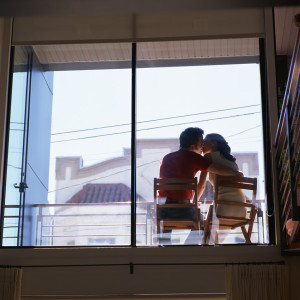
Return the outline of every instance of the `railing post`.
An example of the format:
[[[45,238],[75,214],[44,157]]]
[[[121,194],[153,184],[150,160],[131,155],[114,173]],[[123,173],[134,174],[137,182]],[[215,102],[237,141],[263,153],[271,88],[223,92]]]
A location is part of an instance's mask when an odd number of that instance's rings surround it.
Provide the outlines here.
[[[289,183],[291,195],[292,207],[292,219],[295,220],[299,221],[300,219],[300,208],[297,204],[297,190],[295,189],[296,185],[295,177],[293,176],[295,167],[295,163],[293,159],[294,153],[294,147],[292,143],[292,138],[291,134],[292,134],[290,118],[290,108],[291,104],[289,102],[286,107],[285,113],[286,119],[286,124],[287,146],[288,153],[289,173]]]
[[[37,221],[36,226],[36,246],[41,246],[42,244],[41,245],[42,231],[42,215],[41,217],[42,213],[42,207],[38,207]]]

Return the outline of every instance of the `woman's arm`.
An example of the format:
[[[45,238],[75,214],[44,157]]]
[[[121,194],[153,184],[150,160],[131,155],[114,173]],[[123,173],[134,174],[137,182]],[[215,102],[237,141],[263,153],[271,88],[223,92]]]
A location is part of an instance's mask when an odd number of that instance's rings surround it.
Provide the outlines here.
[[[225,176],[244,176],[243,173],[230,167],[219,164],[214,162],[210,153],[209,153],[204,156],[204,157],[212,162],[207,169],[207,171],[218,175]]]
[[[207,171],[218,175],[225,176],[243,176],[243,173],[237,170],[235,170],[229,167],[218,164],[213,163],[208,167]]]
[[[205,189],[206,184],[207,172],[203,171],[202,171],[200,175],[200,177],[197,187],[197,202],[198,202],[203,193]]]

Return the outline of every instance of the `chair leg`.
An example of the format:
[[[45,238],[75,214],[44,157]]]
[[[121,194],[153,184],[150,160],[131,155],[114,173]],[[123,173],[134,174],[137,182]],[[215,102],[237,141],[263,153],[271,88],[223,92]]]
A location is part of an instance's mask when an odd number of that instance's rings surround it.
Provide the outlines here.
[[[218,244],[219,242],[219,234],[218,230],[216,230],[215,235],[215,244]]]
[[[248,235],[250,239],[251,237],[253,226],[254,220],[257,213],[257,210],[253,210],[255,209],[251,210],[250,216],[251,222],[249,225],[248,230]]]
[[[197,208],[196,214],[197,214],[196,218],[198,221],[198,229],[204,229],[204,224],[203,215],[201,213],[200,207],[198,210]]]
[[[245,227],[246,226],[241,226],[242,232],[246,240],[247,245],[248,244],[251,244],[251,241],[248,233]]]
[[[212,223],[212,217],[213,209],[213,205],[210,205],[206,220],[205,219],[204,225],[204,229],[203,244],[208,244],[210,239]]]
[[[158,219],[157,224],[157,234],[160,234],[161,230],[160,229],[160,222]]]

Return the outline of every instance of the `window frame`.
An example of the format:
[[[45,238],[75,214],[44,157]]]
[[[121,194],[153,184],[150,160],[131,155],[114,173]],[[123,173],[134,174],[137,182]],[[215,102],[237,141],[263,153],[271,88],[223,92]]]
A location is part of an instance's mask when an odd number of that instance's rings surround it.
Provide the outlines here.
[[[269,225],[268,229],[269,235],[269,244],[274,245],[275,243],[275,233],[274,206],[272,200],[273,191],[272,188],[272,174],[270,166],[271,164],[271,154],[265,150],[271,148],[271,141],[269,137],[270,132],[269,123],[269,114],[267,88],[267,76],[265,59],[265,42],[264,38],[259,38],[260,52],[259,61],[260,65],[261,85],[261,102],[262,108],[263,130],[264,159],[265,163],[265,175],[266,183],[265,185],[267,198],[268,212],[268,219]],[[136,105],[137,101],[136,88],[137,52],[136,54],[137,47],[136,43],[132,43],[132,51],[131,72],[132,76],[131,87],[131,244],[123,247],[139,247],[136,243],[136,208],[137,204],[136,199],[136,124],[137,120],[136,115]],[[1,212],[2,210],[1,217],[0,247],[2,247],[3,235],[5,196],[6,170],[8,154],[9,128],[11,108],[12,83],[14,56],[14,46],[11,46],[11,52],[8,95],[7,122],[7,127],[5,145],[5,153],[3,175],[3,182]],[[240,62],[240,60],[236,60],[236,63]],[[226,59],[224,62],[229,63]],[[244,60],[248,60],[246,56]],[[216,60],[216,64],[218,64],[218,60]],[[44,246],[37,246],[42,248]],[[116,244],[114,247],[118,247]]]

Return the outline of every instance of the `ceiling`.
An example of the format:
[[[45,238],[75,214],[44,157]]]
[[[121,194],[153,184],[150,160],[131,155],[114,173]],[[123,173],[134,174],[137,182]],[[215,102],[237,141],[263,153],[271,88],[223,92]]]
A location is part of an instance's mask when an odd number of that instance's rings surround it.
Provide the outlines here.
[[[258,38],[242,38],[240,39],[191,40],[177,41],[143,42],[137,43],[137,60],[140,67],[166,66],[174,66],[195,64],[232,63],[258,62],[259,52],[259,43]],[[130,67],[130,63],[132,57],[131,50],[132,45],[129,43],[102,43],[98,44],[81,44],[39,45],[31,46],[38,58],[39,62],[43,65],[45,70],[64,70],[104,68],[111,68]],[[24,65],[27,61],[27,47],[19,47],[15,48],[14,65]],[[129,64],[121,64],[117,62],[128,62]]]
[[[202,40],[188,41],[143,42],[137,44],[137,60],[181,59],[220,57],[253,56],[259,56],[259,50],[258,39],[254,38],[247,38],[243,39]],[[39,59],[42,64],[85,62],[112,61],[118,61],[131,60],[131,44],[127,43],[107,43],[105,44],[62,45],[33,46],[36,54],[38,55]]]
[[[128,13],[147,13],[156,12],[213,9],[239,8],[256,7],[266,7],[294,5],[299,5],[299,0],[211,0],[207,1],[195,0],[150,0],[66,0],[0,0],[0,15],[5,16],[33,16],[37,15],[41,16],[46,15],[92,15],[105,14]]]
[[[296,26],[294,21],[294,17],[296,14],[300,14],[300,6],[292,6],[288,7],[274,7],[275,28],[276,46],[276,51],[277,55],[287,55],[291,56],[292,54],[295,41],[298,30]]]
[[[276,5],[274,9],[274,22],[276,46],[276,53],[279,55],[292,55],[295,40],[298,30],[294,22],[294,16],[300,13],[300,6],[292,6],[299,1],[273,1],[223,0],[200,1],[196,0],[166,0],[162,1],[154,0],[57,0],[0,0],[0,15],[70,15],[74,14],[87,15],[94,15],[98,13],[105,14],[123,12],[151,12],[156,11],[198,9],[245,7],[256,7]],[[62,58],[65,62],[80,61],[96,61],[100,59],[109,60],[118,60],[122,55],[127,57],[131,55],[128,49],[119,49],[114,48],[115,51],[111,51],[112,45],[100,46],[91,45],[90,48],[84,46],[85,50],[81,49],[83,46],[72,46],[63,45],[44,48],[42,47],[35,49],[41,59],[49,64],[61,62]],[[145,57],[138,57],[141,59],[152,59],[162,55],[164,59],[178,54],[180,58],[189,58],[190,54],[183,54],[184,52],[180,47],[186,47],[182,41],[180,44],[173,43],[175,48],[171,50],[167,44],[158,44],[152,43],[147,45],[145,43],[140,52]],[[230,46],[234,42],[226,40],[223,44],[216,40],[210,42],[204,41],[200,44],[191,46],[196,57],[209,57],[212,55],[204,49],[209,49],[215,54],[211,56],[227,56],[229,51],[243,54],[241,49],[235,50]],[[244,51],[249,52],[252,45],[246,38],[242,47]],[[157,47],[166,47],[160,54]],[[237,43],[235,47],[241,47]],[[285,4],[290,6],[281,6]],[[245,45],[248,43],[248,49]]]

